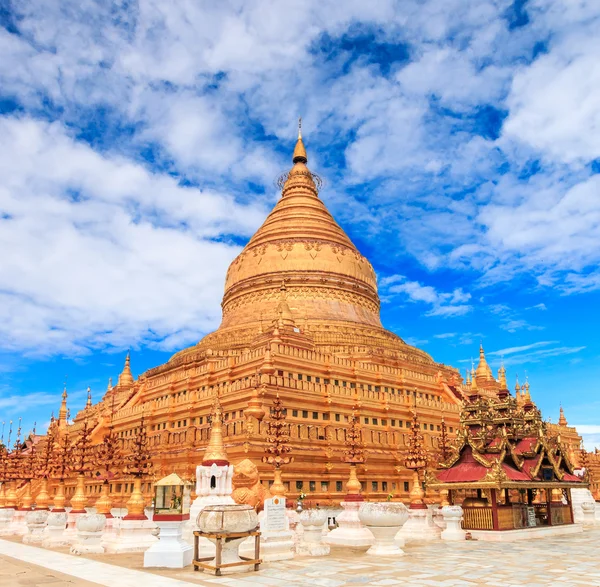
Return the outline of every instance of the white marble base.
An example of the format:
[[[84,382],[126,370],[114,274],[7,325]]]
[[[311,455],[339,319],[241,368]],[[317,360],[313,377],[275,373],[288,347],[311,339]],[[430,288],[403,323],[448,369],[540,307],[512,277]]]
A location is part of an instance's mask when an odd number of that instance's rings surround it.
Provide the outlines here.
[[[313,509],[304,511],[299,515],[293,511],[294,516],[288,514],[288,521],[294,519],[296,527],[299,527],[302,531],[300,537],[295,531],[295,553],[301,556],[325,556],[330,554],[330,545],[323,542],[323,537],[328,534],[328,529],[326,527],[327,515],[326,511]],[[322,533],[326,528],[327,534]],[[297,519],[300,523],[296,522]]]
[[[156,525],[160,528],[159,540],[150,546],[150,547],[144,554],[144,567],[148,568],[152,567],[183,568],[188,566],[192,563],[193,555],[193,547],[182,539],[182,531],[184,522],[178,521],[155,521]]]
[[[367,555],[382,556],[402,556],[405,554],[394,539],[399,529],[399,526],[366,526],[374,536],[375,542],[367,551]]]
[[[102,532],[92,532],[78,531],[77,538],[70,548],[70,554],[80,555],[83,554],[103,554],[105,550],[101,543],[103,535]]]
[[[360,521],[358,514],[361,502],[341,502],[344,511],[335,518],[339,526],[323,537],[323,541],[333,547],[341,547],[365,550],[374,544],[374,536]]]
[[[591,502],[595,503],[593,496],[588,488],[572,488],[571,490],[572,506],[574,522],[577,523],[584,523],[584,514],[581,505],[586,502]],[[596,515],[598,515],[600,504],[596,504]]]
[[[15,511],[15,508],[2,508],[0,511],[0,536],[6,536],[10,535],[10,528]]]
[[[458,505],[449,505],[442,508],[442,512],[445,522],[445,528],[441,533],[441,539],[448,541],[462,541],[466,539],[466,531],[462,529],[461,524],[463,513],[462,507]]]
[[[77,528],[76,526],[78,517],[87,514],[83,513],[74,513],[68,512],[67,517],[67,525],[65,530],[63,534],[63,545],[72,545],[76,541],[77,537]]]
[[[26,516],[29,510],[22,510],[16,509],[13,514],[11,522],[2,535],[23,536],[27,534],[28,530],[26,520]]]
[[[66,527],[68,515],[66,512],[50,512],[48,517],[43,539],[41,545],[45,548],[53,548],[66,546],[70,545],[64,541],[64,532]]]
[[[401,539],[407,544],[435,540],[440,539],[441,530],[433,521],[431,513],[428,509],[409,509],[409,518],[396,535],[396,541],[399,545]]]
[[[142,552],[146,550],[155,543],[158,539],[156,535],[156,524],[149,520],[126,520],[117,518],[113,520],[113,530],[111,534],[102,536],[102,545],[107,553],[113,553],[117,554],[135,552]]]
[[[243,562],[239,555],[239,551],[241,551],[241,546],[246,539],[244,538],[223,541],[221,556],[221,564],[226,564]],[[251,571],[255,568],[251,565],[240,565],[238,566],[221,568],[221,575],[242,573]],[[211,565],[216,565],[216,558],[207,563]],[[204,573],[211,573],[211,570],[203,569]],[[251,558],[254,559],[254,546],[252,550]],[[213,544],[215,551],[217,546]]]
[[[27,523],[28,533],[24,535],[22,540],[24,544],[41,544],[44,538],[44,532],[49,514],[49,510],[34,510],[27,513],[26,519]]]
[[[261,533],[260,542],[260,558],[265,562],[271,562],[294,559],[294,540],[293,533],[289,530],[273,532],[265,531]],[[241,544],[239,551],[239,555],[249,558],[254,558],[255,547],[254,544],[255,540],[254,537],[250,537]]]
[[[583,524],[570,524],[561,526],[528,528],[513,530],[499,531],[469,530],[473,539],[485,541],[510,542],[520,540],[528,540],[570,534],[574,534],[583,532]]]

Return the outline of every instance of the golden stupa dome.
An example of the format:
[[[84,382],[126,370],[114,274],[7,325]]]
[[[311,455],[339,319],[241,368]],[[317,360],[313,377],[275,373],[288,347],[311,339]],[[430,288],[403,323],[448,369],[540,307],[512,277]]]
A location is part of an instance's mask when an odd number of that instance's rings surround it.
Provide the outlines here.
[[[263,224],[228,269],[222,306],[223,318],[220,329],[256,324],[262,319],[267,323],[280,318],[282,306],[282,283],[285,290],[285,318],[295,320],[299,323],[304,320],[333,322],[338,321],[374,326],[381,326],[375,273],[370,263],[357,249],[332,216],[318,195],[318,179],[308,170],[306,152],[302,138],[299,133],[293,156],[293,168],[282,180],[282,196]]]

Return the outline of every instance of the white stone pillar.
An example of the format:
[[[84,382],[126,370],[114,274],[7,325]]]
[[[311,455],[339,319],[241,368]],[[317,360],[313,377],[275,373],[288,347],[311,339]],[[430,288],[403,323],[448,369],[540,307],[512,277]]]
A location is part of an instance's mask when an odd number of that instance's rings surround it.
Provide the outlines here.
[[[374,537],[371,531],[364,526],[359,519],[358,512],[362,501],[345,501],[340,504],[344,511],[337,516],[336,520],[338,527],[332,530],[323,540],[331,546],[342,547],[347,547],[365,550],[374,543]]]
[[[46,548],[53,548],[68,545],[64,538],[64,533],[67,523],[68,516],[66,511],[53,511],[48,514],[46,529],[45,528],[44,537],[42,541],[42,546]]]
[[[450,505],[442,507],[442,513],[447,527],[441,532],[441,539],[449,541],[458,541],[465,540],[466,532],[462,529],[461,524],[463,513],[462,507],[458,505]]]
[[[10,525],[8,529],[8,535],[18,536],[22,536],[27,534],[28,530],[26,520],[26,514],[32,510],[15,509],[12,518]]]
[[[106,517],[102,514],[80,514],[76,521],[77,535],[75,540],[70,549],[70,554],[104,554],[104,549],[101,542],[106,524]]]
[[[160,530],[158,542],[153,543],[150,547],[144,554],[144,567],[149,568],[154,567],[183,568],[192,564],[193,554],[193,547],[182,538],[182,532],[185,521],[183,520],[165,521],[160,519],[160,515],[156,515],[154,521]]]
[[[13,516],[14,516],[15,510],[14,508],[0,508],[0,536],[10,535],[10,528]]]
[[[441,530],[433,521],[431,513],[426,506],[422,508],[418,507],[409,507],[409,516],[408,520],[397,533],[395,539],[397,543],[402,541],[406,544],[416,542],[436,540],[440,537]]]
[[[310,509],[302,511],[299,515],[300,522],[303,528],[302,537],[296,544],[296,554],[303,556],[324,556],[330,554],[330,545],[323,543],[323,528],[327,520],[327,512],[319,509]]]
[[[34,510],[27,512],[26,519],[28,533],[24,535],[22,541],[26,544],[41,544],[44,538],[44,532],[48,516],[50,512],[47,510]]]

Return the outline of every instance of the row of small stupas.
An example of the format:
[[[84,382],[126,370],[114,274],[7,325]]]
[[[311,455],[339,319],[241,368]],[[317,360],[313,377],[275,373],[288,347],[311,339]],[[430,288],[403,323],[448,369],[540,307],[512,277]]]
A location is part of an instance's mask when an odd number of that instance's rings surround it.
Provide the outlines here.
[[[343,459],[347,429],[356,405],[368,461],[359,468],[367,498],[382,499],[390,493],[407,497],[414,474],[405,467],[413,405],[417,408],[425,444],[434,466],[441,459],[443,423],[451,439],[459,428],[459,411],[464,400],[475,388],[482,397],[495,396],[503,385],[504,371],[495,379],[481,349],[479,363],[464,382],[457,369],[434,361],[427,353],[404,342],[398,335],[385,329],[380,321],[380,303],[374,269],[336,222],[319,196],[320,179],[307,168],[308,156],[300,133],[293,154],[293,168],[280,177],[281,199],[227,271],[222,307],[223,317],[220,327],[197,344],[175,354],[168,362],[133,378],[129,356],[115,386],[111,383],[100,403],[89,404],[68,423],[65,402],[56,424],[74,440],[87,425],[91,431],[91,443],[101,443],[110,427],[122,441],[125,451],[132,451],[143,416],[157,479],[173,471],[190,480],[209,440],[209,416],[214,397],[220,396],[224,415],[223,438],[232,464],[247,459],[258,464],[265,483],[273,479],[273,470],[261,460],[268,442],[266,415],[278,395],[286,408],[294,459],[285,469],[282,480],[289,495],[304,491],[322,503],[341,500],[349,468]],[[575,457],[579,452],[580,436],[565,424],[554,425]],[[125,479],[114,479],[114,493],[127,493],[132,487]],[[518,401],[523,402],[529,383],[518,389]],[[67,492],[75,490],[73,477],[67,479]]]

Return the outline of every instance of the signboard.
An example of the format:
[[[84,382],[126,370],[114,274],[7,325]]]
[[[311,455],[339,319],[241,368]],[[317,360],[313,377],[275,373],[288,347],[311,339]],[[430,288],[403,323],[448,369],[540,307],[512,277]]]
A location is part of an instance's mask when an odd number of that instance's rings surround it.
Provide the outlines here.
[[[261,521],[261,531],[266,532],[286,531],[289,527],[287,517],[286,515],[285,498],[279,497],[275,497],[264,501],[264,515]]]
[[[527,507],[527,517],[528,527],[535,527],[536,525],[535,507]]]

